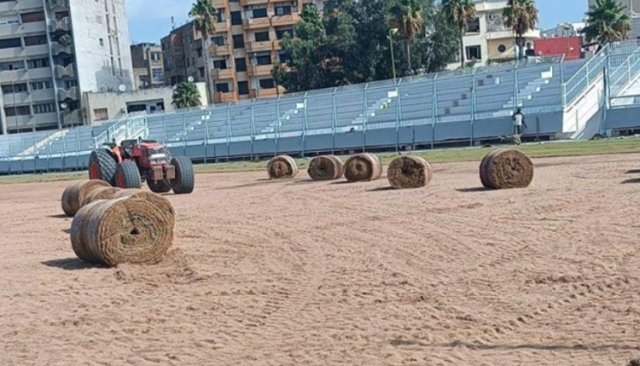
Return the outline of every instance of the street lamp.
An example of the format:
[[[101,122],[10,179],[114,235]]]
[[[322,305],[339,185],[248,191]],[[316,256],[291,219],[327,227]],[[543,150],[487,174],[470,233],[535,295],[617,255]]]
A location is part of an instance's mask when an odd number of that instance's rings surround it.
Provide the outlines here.
[[[398,28],[391,28],[389,31],[389,36],[388,36],[390,43],[390,47],[392,63],[393,77],[394,81],[394,85],[396,85],[396,78],[395,63],[393,45],[393,40],[392,36],[397,34],[398,32]]]

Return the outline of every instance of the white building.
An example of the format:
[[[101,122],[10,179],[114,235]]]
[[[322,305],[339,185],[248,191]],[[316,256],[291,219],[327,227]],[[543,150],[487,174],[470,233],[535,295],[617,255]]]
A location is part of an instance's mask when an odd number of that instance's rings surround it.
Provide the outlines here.
[[[511,28],[506,27],[503,15],[503,11],[507,6],[507,0],[476,0],[476,7],[477,17],[469,22],[467,31],[464,37],[465,57],[465,62],[474,62],[476,66],[483,66],[492,61],[502,61],[515,58],[517,54],[516,38],[514,33]],[[524,35],[525,41],[525,49],[533,49],[533,42],[540,37],[540,30],[533,30]],[[451,64],[449,68],[455,68],[460,66],[459,60],[456,64]]]
[[[54,129],[81,124],[84,120],[81,103],[82,92],[92,91],[129,90],[133,88],[133,76],[125,0],[1,0],[0,5],[0,129],[1,134]]]

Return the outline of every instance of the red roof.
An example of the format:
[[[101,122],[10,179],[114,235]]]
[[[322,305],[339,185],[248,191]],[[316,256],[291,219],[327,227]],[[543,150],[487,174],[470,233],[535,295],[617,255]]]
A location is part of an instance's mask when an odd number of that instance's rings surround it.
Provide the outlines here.
[[[534,48],[535,54],[538,56],[544,55],[551,56],[556,56],[565,54],[565,60],[581,59],[581,49],[582,37],[559,37],[555,38],[540,39],[535,41]]]

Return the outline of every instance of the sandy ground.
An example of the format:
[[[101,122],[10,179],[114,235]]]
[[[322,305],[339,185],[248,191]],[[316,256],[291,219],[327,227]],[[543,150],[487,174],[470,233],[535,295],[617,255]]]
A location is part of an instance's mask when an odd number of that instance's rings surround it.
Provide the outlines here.
[[[537,159],[534,183],[529,189],[490,192],[480,189],[476,163],[436,164],[433,183],[426,190],[388,191],[386,178],[367,184],[313,183],[304,172],[293,182],[268,182],[264,172],[199,175],[194,195],[168,196],[178,211],[176,240],[170,256],[160,266],[127,266],[111,269],[88,266],[75,258],[68,236],[70,220],[61,216],[59,197],[68,182],[0,186],[0,365],[474,365],[625,365],[630,359],[640,357],[640,193],[640,154],[598,157]]]

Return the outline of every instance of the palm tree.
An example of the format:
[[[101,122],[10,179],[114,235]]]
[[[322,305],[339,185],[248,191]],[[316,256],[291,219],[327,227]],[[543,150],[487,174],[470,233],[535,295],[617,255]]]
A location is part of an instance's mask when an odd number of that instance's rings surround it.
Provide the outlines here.
[[[461,66],[463,69],[465,65],[465,59],[464,36],[466,32],[469,20],[473,19],[476,15],[476,9],[473,0],[443,0],[443,9],[445,12],[449,22],[459,30]]]
[[[596,4],[590,7],[590,11],[586,13],[587,17],[586,26],[582,31],[585,35],[587,42],[597,41],[599,44],[599,48],[609,42],[613,42],[628,39],[629,33],[631,28],[630,23],[630,18],[624,6],[617,3],[613,0],[596,0]]]
[[[505,19],[506,25],[512,29],[516,36],[516,42],[519,47],[520,51],[518,58],[524,58],[524,34],[536,28],[539,19],[537,7],[534,0],[508,0],[507,6],[503,11],[503,16]]]
[[[172,104],[176,109],[180,109],[192,107],[201,106],[201,95],[195,83],[189,82],[182,82],[177,85],[173,93],[172,100]]]
[[[211,102],[210,93],[211,78],[209,66],[209,51],[207,47],[207,38],[215,32],[215,28],[217,11],[209,0],[197,0],[192,6],[191,10],[188,12],[189,17],[193,18],[195,23],[195,30],[200,33],[202,39],[206,78],[208,99],[209,104]]]
[[[412,71],[411,54],[411,43],[416,36],[421,32],[424,24],[424,20],[422,16],[422,9],[418,0],[397,0],[389,10],[391,17],[391,27],[397,29],[402,34],[406,41],[408,70]]]

